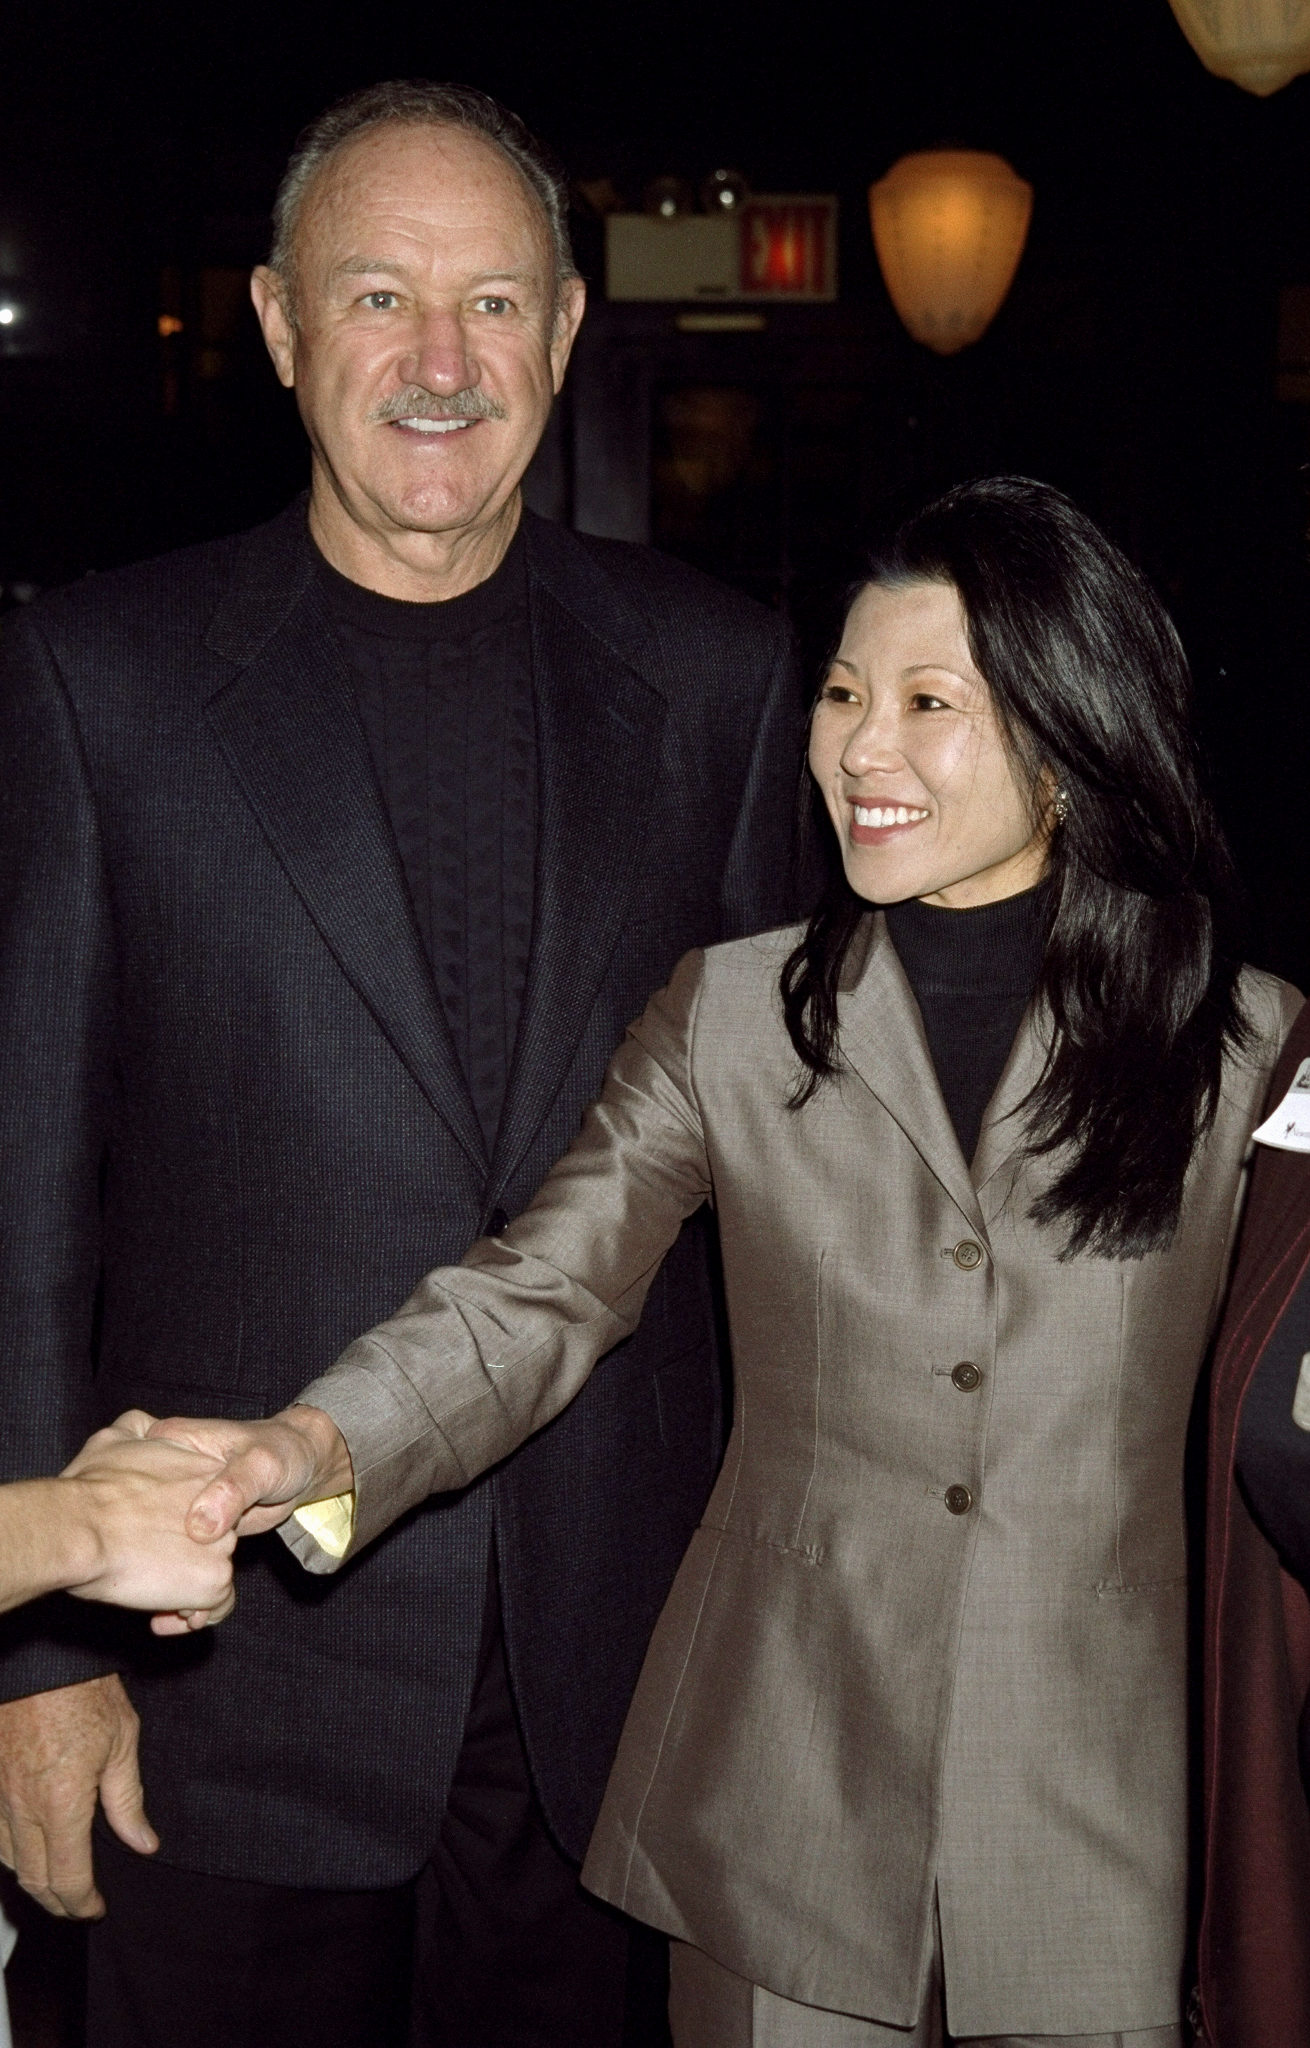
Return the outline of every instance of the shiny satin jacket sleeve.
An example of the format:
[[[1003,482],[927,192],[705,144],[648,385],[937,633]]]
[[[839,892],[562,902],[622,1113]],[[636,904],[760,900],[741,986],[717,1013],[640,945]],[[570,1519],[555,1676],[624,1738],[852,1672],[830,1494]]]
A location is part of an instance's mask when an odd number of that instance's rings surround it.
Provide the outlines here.
[[[558,1414],[578,1392],[602,1355],[635,1328],[651,1281],[682,1224],[711,1194],[703,1128],[690,1080],[691,1050],[702,979],[702,954],[689,953],[622,1042],[578,1136],[526,1209],[499,1238],[477,1240],[461,1265],[431,1271],[395,1315],[351,1344],[330,1370],[297,1398],[330,1413],[347,1441],[357,1482],[351,1555],[432,1492],[464,1486]],[[291,1546],[310,1569],[326,1571],[340,1564],[303,1531],[289,1532]]]

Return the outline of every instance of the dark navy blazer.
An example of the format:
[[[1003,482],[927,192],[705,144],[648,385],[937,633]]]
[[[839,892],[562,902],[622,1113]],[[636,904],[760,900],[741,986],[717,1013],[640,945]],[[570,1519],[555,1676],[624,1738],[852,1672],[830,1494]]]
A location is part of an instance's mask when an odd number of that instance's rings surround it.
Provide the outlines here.
[[[257,1416],[286,1402],[433,1266],[455,1260],[499,1212],[519,1211],[571,1137],[622,1031],[685,950],[776,923],[788,915],[790,821],[798,757],[798,695],[788,634],[775,616],[658,554],[526,519],[539,759],[537,928],[501,1134],[490,1159],[432,985],[338,646],[324,614],[301,502],[262,529],[71,586],[7,620],[0,641],[0,1478],[55,1469],[93,1424],[124,1408]],[[264,1881],[362,1887],[404,1880],[434,1848],[470,1692],[494,1526],[508,1650],[530,1760],[548,1820],[570,1852],[583,1850],[649,1632],[711,1484],[721,1438],[707,1227],[694,1222],[659,1275],[640,1327],[551,1428],[462,1496],[431,1501],[334,1580],[304,1575],[275,1536],[243,1545],[236,1616],[202,1638],[156,1642],[141,1620],[56,1601],[1,1623],[0,1695],[14,1696],[119,1667],[142,1713],[146,1799],[171,1863]]]

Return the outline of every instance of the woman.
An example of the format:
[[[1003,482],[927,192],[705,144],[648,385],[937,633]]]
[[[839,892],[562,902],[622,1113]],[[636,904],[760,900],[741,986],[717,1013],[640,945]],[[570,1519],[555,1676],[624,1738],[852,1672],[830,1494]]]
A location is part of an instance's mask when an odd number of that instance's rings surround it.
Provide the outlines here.
[[[1230,928],[1228,865],[1195,769],[1182,650],[1151,591],[1088,521],[1045,486],[1006,479],[959,488],[910,523],[860,588],[814,713],[809,758],[842,854],[842,879],[808,926],[691,955],[628,1036],[579,1139],[511,1230],[426,1280],[398,1315],[353,1346],[302,1402],[270,1426],[269,1445],[301,1433],[302,1469],[283,1489],[311,1502],[353,1464],[357,1545],[432,1490],[465,1484],[560,1410],[606,1350],[629,1331],[680,1221],[708,1198],[718,1209],[735,1370],[735,1420],[722,1474],[651,1643],[583,1876],[593,1890],[674,1936],[671,2013],[678,2048],[1073,2038],[1178,2043],[1185,1847],[1183,1442],[1194,1382],[1222,1283],[1244,1156],[1269,1074],[1299,998],[1238,964]]]
[[[1211,2048],[1282,2048],[1310,2040],[1310,1536],[1310,1144],[1310,1013],[1302,1013],[1274,1077],[1236,1269],[1213,1370],[1207,1550],[1204,1785],[1205,1805],[1205,1898],[1199,1947],[1201,2039]]]

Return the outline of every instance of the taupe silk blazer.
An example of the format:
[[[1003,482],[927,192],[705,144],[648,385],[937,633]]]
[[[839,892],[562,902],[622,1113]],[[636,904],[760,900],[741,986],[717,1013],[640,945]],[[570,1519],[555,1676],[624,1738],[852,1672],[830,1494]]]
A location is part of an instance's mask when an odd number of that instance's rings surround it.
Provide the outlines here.
[[[797,1113],[786,1106],[798,1069],[781,1020],[777,974],[798,933],[776,933],[688,956],[621,1046],[579,1138],[511,1229],[425,1279],[399,1314],[359,1341],[301,1397],[334,1415],[355,1459],[358,1546],[432,1490],[461,1486],[553,1418],[636,1317],[652,1276],[685,1215],[710,1198],[719,1216],[734,1360],[735,1416],[724,1468],[650,1645],[583,1876],[592,1890],[789,1999],[910,2026],[939,1898],[950,2030],[957,2035],[1107,2032],[1166,2025],[1178,2019],[1186,1866],[1183,1447],[1193,1389],[1222,1286],[1245,1156],[1271,1068],[1300,997],[1250,970],[1242,983],[1254,1045],[1227,1073],[1216,1121],[1191,1168],[1181,1225],[1169,1251],[1140,1260],[1060,1259],[1061,1234],[1034,1226],[1028,1211],[1054,1168],[1024,1159],[1015,1108],[1038,1077],[1044,1047],[1036,1019],[1025,1020],[985,1120],[972,1172],[959,1152],[912,998],[881,917],[871,917],[840,1008],[844,1073]]]

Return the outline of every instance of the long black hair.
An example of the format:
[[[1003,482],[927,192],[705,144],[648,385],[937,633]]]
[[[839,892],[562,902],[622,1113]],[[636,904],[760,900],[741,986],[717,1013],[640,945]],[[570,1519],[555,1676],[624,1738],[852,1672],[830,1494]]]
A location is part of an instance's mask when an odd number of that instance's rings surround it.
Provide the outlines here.
[[[953,585],[962,599],[972,657],[989,688],[1015,768],[1030,790],[1036,820],[1052,778],[1066,797],[1049,845],[1050,925],[1038,991],[1054,1028],[1044,1071],[1023,1107],[1030,1153],[1067,1152],[1032,1213],[1038,1222],[1066,1226],[1065,1252],[1135,1257],[1167,1245],[1177,1224],[1187,1164],[1216,1111],[1224,1051],[1244,1047],[1250,1031],[1239,1005],[1238,894],[1232,864],[1203,784],[1191,725],[1189,668],[1172,622],[1143,576],[1065,496],[1040,482],[1006,476],[961,485],[919,512],[871,562],[860,587],[930,581]],[[840,1065],[837,996],[844,960],[870,906],[836,873],[782,973],[786,1027],[806,1071],[793,1101],[800,1107]]]

